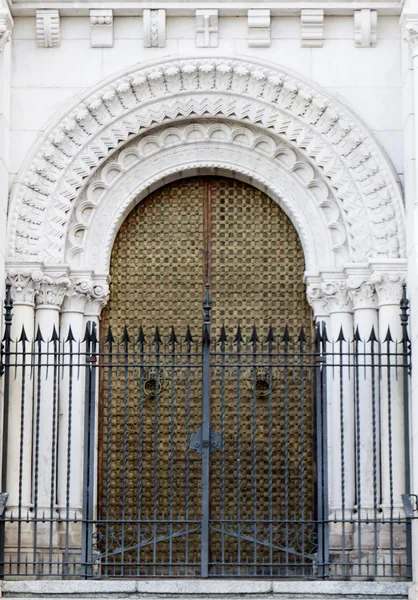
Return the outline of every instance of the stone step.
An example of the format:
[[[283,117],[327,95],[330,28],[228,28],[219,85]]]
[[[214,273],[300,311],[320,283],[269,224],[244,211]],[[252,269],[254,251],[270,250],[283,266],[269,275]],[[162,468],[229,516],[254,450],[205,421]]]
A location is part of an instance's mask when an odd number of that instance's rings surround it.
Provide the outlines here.
[[[94,598],[120,600],[127,598],[153,600],[169,599],[174,600],[254,600],[258,599],[267,600],[407,600],[410,583],[404,582],[348,582],[302,581],[236,580],[227,579],[219,580],[206,580],[198,579],[190,580],[163,580],[91,580],[85,581],[77,580],[57,581],[37,580],[4,581],[1,585],[2,598],[52,600],[56,598],[88,600]]]

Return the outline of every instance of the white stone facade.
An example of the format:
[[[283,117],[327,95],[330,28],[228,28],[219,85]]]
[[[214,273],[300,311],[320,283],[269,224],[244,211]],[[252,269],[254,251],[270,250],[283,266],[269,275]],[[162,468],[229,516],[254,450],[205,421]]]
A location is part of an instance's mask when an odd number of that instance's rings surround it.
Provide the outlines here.
[[[119,226],[134,205],[153,190],[179,176],[214,172],[235,177],[266,191],[287,212],[298,232],[305,252],[307,293],[316,316],[329,322],[332,335],[337,335],[341,323],[367,331],[373,325],[383,333],[398,317],[402,282],[406,281],[411,302],[411,340],[418,344],[417,169],[418,136],[414,132],[414,116],[418,110],[418,6],[415,0],[362,0],[355,5],[343,0],[328,2],[265,0],[254,3],[230,0],[165,0],[150,2],[73,3],[69,0],[49,2],[47,9],[35,0],[12,1],[10,8],[3,0],[0,11],[0,297],[4,296],[5,275],[13,287],[15,328],[24,323],[29,336],[39,323],[70,324],[80,333],[87,318],[98,318],[107,297],[110,251]],[[418,377],[413,369],[412,402],[412,491],[418,492]],[[418,547],[414,557],[414,581],[418,581]]]

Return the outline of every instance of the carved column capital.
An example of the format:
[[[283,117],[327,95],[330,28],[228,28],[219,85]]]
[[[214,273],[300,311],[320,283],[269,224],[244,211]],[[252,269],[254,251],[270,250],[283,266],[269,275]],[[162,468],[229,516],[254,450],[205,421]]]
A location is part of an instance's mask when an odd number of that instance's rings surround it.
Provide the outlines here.
[[[405,273],[399,272],[395,273],[376,272],[372,274],[372,280],[375,286],[377,297],[379,307],[385,305],[394,305],[399,306],[402,295],[402,287],[405,281]]]
[[[61,308],[65,295],[71,283],[66,270],[57,270],[47,269],[44,266],[44,272],[41,280],[37,283],[35,297],[35,303],[37,308],[46,307],[57,309]]]
[[[7,9],[0,9],[0,53],[3,51],[7,43],[11,40],[11,36],[13,25],[13,20],[10,13]]]
[[[407,16],[404,21],[403,26],[403,36],[404,40],[408,42],[412,52],[412,56],[414,57],[418,56],[418,15],[414,16]]]
[[[351,312],[353,308],[352,302],[345,279],[341,279],[329,280],[325,279],[322,284],[323,293],[327,299],[328,307],[330,313],[341,312]]]
[[[353,304],[353,310],[366,309],[377,309],[377,297],[375,285],[370,279],[364,279],[356,277],[349,277],[347,280],[347,287],[349,295]]]
[[[34,306],[35,302],[35,296],[38,283],[42,280],[43,274],[41,268],[34,265],[11,266],[7,268],[7,272],[6,283],[11,285],[11,290],[13,301],[15,305],[27,305]]]
[[[320,276],[308,276],[304,279],[307,285],[306,289],[307,299],[313,311],[316,318],[327,316],[329,313],[328,300],[323,290],[322,284],[322,280]]]
[[[85,315],[97,318],[100,317],[101,312],[108,302],[110,290],[109,292],[108,277],[102,277],[93,276],[91,284],[91,288],[89,292],[85,310]]]

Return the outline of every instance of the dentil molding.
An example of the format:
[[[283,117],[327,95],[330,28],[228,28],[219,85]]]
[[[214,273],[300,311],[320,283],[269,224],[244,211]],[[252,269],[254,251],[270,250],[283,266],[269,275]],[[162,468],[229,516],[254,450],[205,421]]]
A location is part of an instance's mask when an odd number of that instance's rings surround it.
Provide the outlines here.
[[[390,167],[372,135],[336,100],[312,84],[269,65],[249,61],[217,58],[197,60],[191,59],[165,61],[143,68],[135,68],[90,91],[67,112],[59,116],[57,123],[48,130],[39,146],[20,175],[11,200],[8,259],[24,261],[63,262],[69,224],[76,201],[99,165],[117,149],[121,149],[130,137],[153,130],[162,123],[173,123],[187,119],[225,119],[258,127],[285,140],[297,152],[309,158],[325,177],[344,213],[347,225],[351,261],[359,262],[375,258],[398,258],[405,254],[404,216],[401,193]]]

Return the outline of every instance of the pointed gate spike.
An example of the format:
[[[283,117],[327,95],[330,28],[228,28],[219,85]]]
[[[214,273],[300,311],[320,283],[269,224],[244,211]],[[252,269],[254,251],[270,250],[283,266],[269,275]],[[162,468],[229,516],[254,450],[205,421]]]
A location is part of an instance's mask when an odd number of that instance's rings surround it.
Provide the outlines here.
[[[20,337],[18,341],[21,342],[25,342],[29,341],[28,337],[27,337],[24,325],[22,325],[22,328]]]
[[[254,324],[253,327],[252,332],[250,340],[253,344],[258,342],[259,340],[258,336],[257,335],[256,327]]]
[[[322,340],[321,334],[320,331],[320,327],[319,323],[316,323],[315,328],[314,344],[317,346],[319,345]]]
[[[97,328],[95,323],[93,321],[91,331],[91,341],[92,343],[96,343],[98,342],[97,333]]]
[[[137,338],[137,343],[141,344],[142,345],[144,344],[146,340],[145,337],[142,325],[141,325],[139,329],[138,335]]]
[[[359,333],[359,329],[357,325],[354,335],[353,340],[357,342],[358,342],[362,341]]]
[[[110,344],[115,342],[111,326],[109,324],[107,334],[105,339],[105,343]]]
[[[222,326],[220,335],[219,340],[220,343],[224,343],[227,342],[227,337],[225,327],[223,324]]]
[[[40,328],[39,324],[38,326],[37,331],[35,338],[35,341],[38,342],[44,342],[45,340],[43,338]]]
[[[244,341],[242,336],[241,327],[242,326],[238,325],[237,330],[236,337],[235,335],[234,341],[235,343],[239,343]]]
[[[306,342],[306,338],[303,326],[302,326],[299,333],[298,340],[301,344],[305,343]]]
[[[393,339],[391,335],[390,325],[389,324],[387,331],[386,336],[384,340],[384,342],[393,342]]]
[[[156,325],[155,332],[153,340],[154,343],[159,344],[163,343],[163,341],[160,334],[158,325],[157,327]]]
[[[378,338],[376,337],[374,325],[372,325],[372,327],[369,339],[368,338],[368,342],[377,342],[378,340]]]
[[[272,326],[271,324],[269,327],[267,336],[266,341],[270,343],[274,343],[275,341],[275,339]]]
[[[90,322],[87,322],[85,328],[85,332],[84,337],[82,341],[85,342],[90,342],[91,338],[90,331]]]
[[[121,340],[121,342],[125,344],[129,344],[131,340],[130,339],[127,328],[127,327],[125,324],[123,334]]]
[[[169,343],[174,345],[174,344],[178,343],[178,341],[175,333],[174,326],[172,326],[169,338]]]
[[[69,325],[68,333],[67,337],[65,341],[68,342],[74,342],[76,341],[74,336],[73,333],[71,325]]]
[[[291,340],[288,328],[287,324],[282,338],[282,341],[287,343],[288,342]]]
[[[340,342],[346,341],[343,330],[342,325],[341,325],[338,337],[337,336],[337,341]]]
[[[191,332],[190,327],[188,324],[187,327],[185,337],[185,341],[191,343],[193,342],[193,338]]]
[[[59,337],[54,323],[53,328],[52,335],[50,341],[55,342],[59,340]]]

